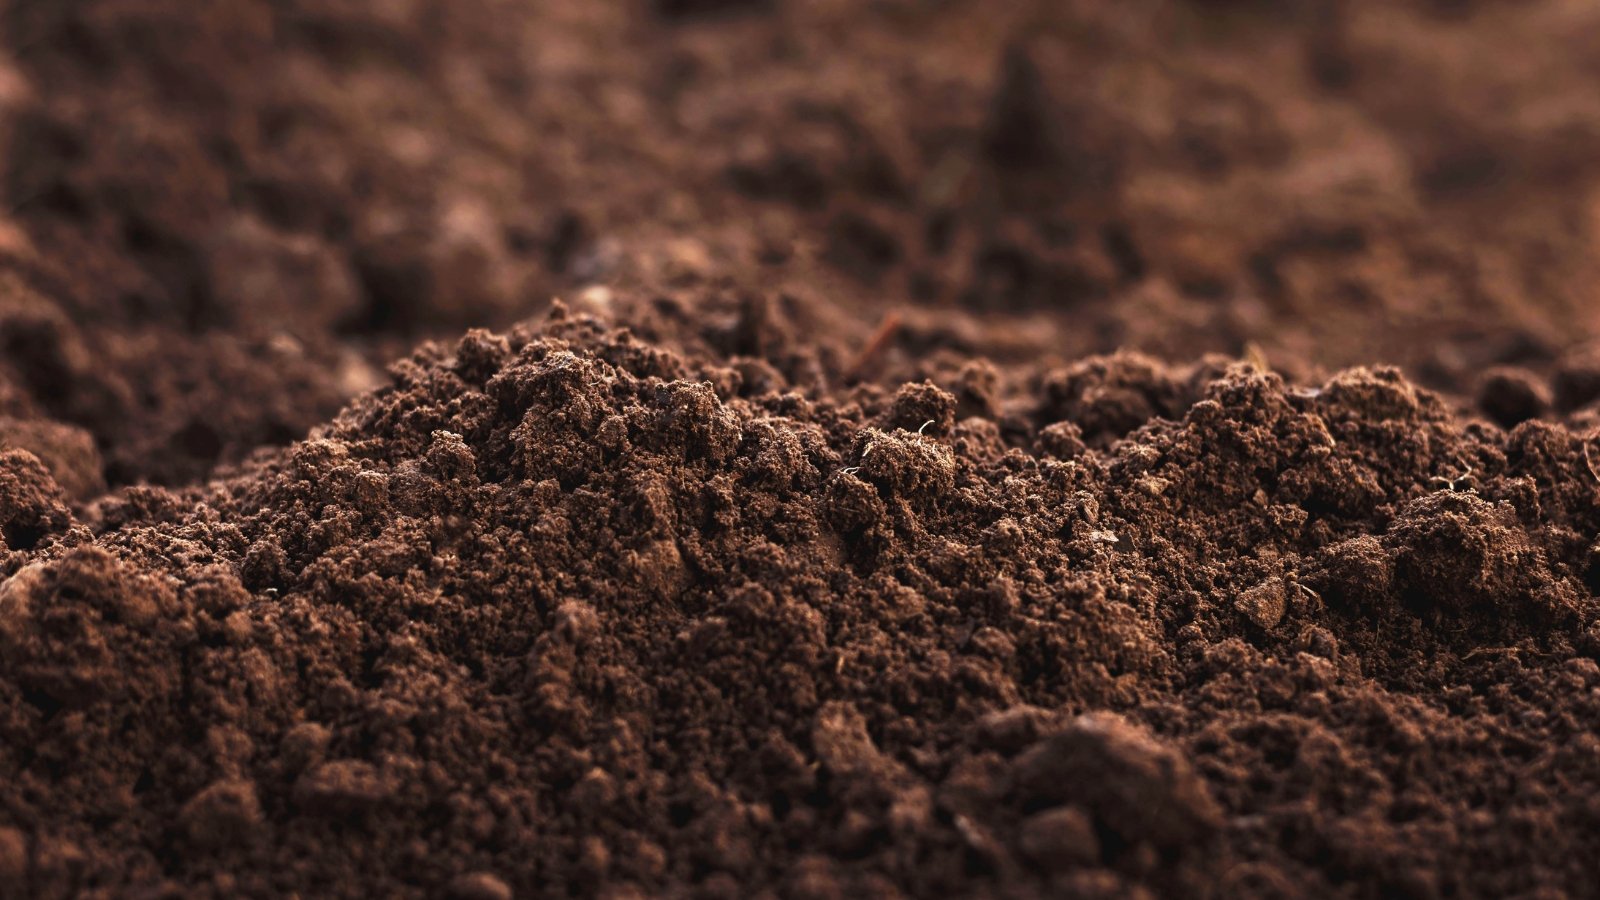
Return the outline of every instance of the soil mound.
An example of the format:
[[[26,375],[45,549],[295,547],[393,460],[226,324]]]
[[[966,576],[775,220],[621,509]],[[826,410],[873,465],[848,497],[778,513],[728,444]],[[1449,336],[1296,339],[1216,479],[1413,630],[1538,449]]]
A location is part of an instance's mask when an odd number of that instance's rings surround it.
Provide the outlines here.
[[[1596,756],[1582,751],[1600,674],[1587,572],[1599,485],[1571,433],[1532,422],[1510,434],[1458,420],[1391,372],[1356,370],[1308,391],[1243,365],[1198,376],[1104,360],[1139,397],[1189,383],[1198,398],[1174,420],[1153,416],[1104,449],[1079,444],[1067,459],[1034,449],[1059,422],[1007,437],[991,418],[955,415],[956,394],[931,384],[813,401],[560,310],[547,325],[424,348],[318,434],[159,516],[139,509],[138,492],[102,502],[94,515],[125,523],[95,538],[68,516],[48,471],[20,451],[5,509],[13,575],[4,584],[4,809],[27,824],[24,882],[39,893],[169,887],[228,892],[680,893],[911,894],[1582,891],[1581,861],[1598,852],[1588,827]]]

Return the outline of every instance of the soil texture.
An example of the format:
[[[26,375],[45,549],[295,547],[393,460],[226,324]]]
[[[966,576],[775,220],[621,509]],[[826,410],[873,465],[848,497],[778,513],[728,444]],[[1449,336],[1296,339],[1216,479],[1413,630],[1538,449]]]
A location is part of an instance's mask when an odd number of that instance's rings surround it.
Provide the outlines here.
[[[1584,0],[1065,0],[616,0],[322,0],[0,0],[0,897],[382,896],[453,897],[1548,897],[1592,894],[1600,848],[1600,56],[1600,8]]]

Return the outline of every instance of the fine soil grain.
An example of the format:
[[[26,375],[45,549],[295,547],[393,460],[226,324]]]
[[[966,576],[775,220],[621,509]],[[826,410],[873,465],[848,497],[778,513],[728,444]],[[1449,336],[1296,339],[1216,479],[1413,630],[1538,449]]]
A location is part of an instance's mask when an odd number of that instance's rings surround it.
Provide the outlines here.
[[[1600,847],[1600,270],[1600,108],[1592,88],[1600,11],[1579,0],[1024,3],[686,2],[0,1],[0,784],[0,896],[889,897],[1579,896],[1592,893]]]

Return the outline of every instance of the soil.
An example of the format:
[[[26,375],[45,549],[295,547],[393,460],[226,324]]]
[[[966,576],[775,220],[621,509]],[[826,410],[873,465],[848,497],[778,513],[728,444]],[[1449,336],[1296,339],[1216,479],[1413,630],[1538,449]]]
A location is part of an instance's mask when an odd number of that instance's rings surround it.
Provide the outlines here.
[[[629,2],[0,0],[0,896],[892,897],[905,896],[1565,896],[1591,893],[1600,839],[1600,147],[1600,8],[1581,0],[1219,0],[1096,2],[633,0]]]

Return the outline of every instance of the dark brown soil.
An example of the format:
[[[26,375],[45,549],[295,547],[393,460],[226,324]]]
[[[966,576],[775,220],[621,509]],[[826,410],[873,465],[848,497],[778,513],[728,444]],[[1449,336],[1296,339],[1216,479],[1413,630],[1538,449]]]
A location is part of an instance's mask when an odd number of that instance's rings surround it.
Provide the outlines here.
[[[1600,8],[1578,0],[1203,2],[694,2],[0,0],[0,896],[894,897],[899,896],[1586,896],[1600,853],[1600,122]]]

